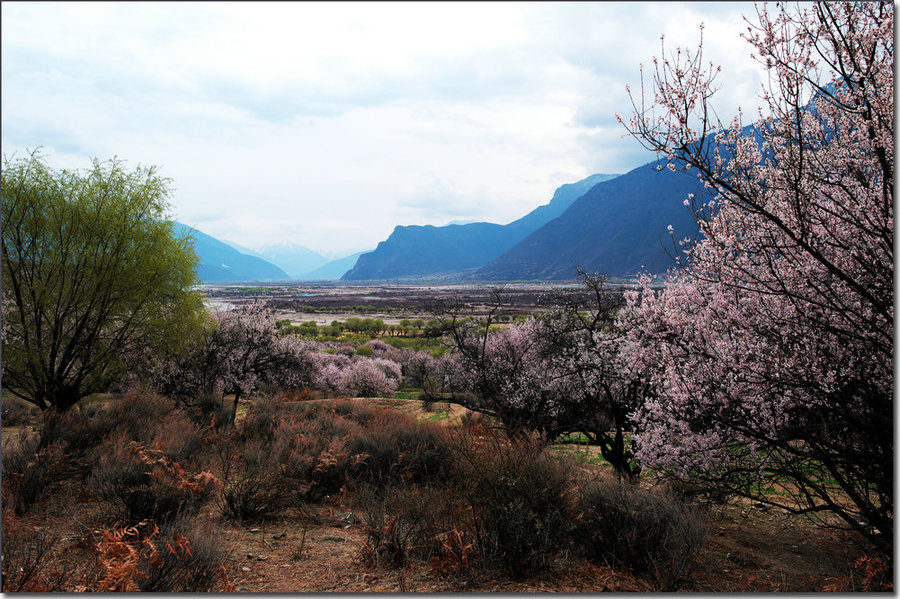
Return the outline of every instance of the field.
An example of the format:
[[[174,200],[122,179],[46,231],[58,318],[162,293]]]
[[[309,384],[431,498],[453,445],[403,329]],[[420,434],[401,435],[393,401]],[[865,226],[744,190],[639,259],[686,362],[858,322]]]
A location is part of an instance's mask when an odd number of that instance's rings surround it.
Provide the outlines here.
[[[860,535],[814,525],[803,517],[738,499],[723,500],[643,476],[636,487],[625,492],[595,447],[577,444],[578,438],[544,447],[537,437],[512,442],[499,432],[493,419],[445,402],[420,402],[418,388],[405,386],[388,397],[343,397],[321,391],[283,392],[271,389],[240,399],[234,428],[217,421],[232,398],[193,412],[177,409],[171,401],[144,391],[89,397],[61,421],[44,422],[36,411],[3,394],[4,590],[204,590],[251,592],[432,592],[769,591],[800,592],[878,588],[885,569]],[[207,288],[210,304],[239,306],[260,298],[293,323],[381,317],[388,324],[433,317],[434,303],[452,301],[474,317],[491,309],[491,287],[343,287],[330,285],[305,288]],[[551,308],[562,294],[581,293],[576,287],[553,290],[526,285],[507,287],[502,312],[512,318]]]
[[[239,306],[256,301],[264,301],[281,315],[297,322],[314,320],[321,326],[335,320],[344,320],[350,316],[380,318],[387,324],[397,324],[401,319],[433,318],[432,308],[440,303],[457,302],[466,313],[476,317],[483,316],[492,305],[491,292],[498,288],[503,290],[503,312],[514,317],[550,307],[548,297],[561,294],[573,297],[584,297],[583,287],[576,283],[550,285],[546,284],[464,285],[389,285],[346,285],[334,283],[322,283],[303,286],[206,286],[204,290],[209,303],[214,306]]]

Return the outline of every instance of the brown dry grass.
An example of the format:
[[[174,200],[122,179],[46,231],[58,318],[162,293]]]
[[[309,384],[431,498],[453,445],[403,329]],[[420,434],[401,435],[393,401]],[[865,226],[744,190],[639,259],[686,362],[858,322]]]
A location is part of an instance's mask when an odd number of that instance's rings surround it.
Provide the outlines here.
[[[366,540],[364,524],[349,516],[348,498],[339,494],[301,513],[290,509],[278,519],[247,524],[223,520],[213,505],[206,505],[197,517],[220,532],[227,555],[225,573],[236,592],[446,592],[465,591],[488,592],[567,592],[652,591],[650,583],[626,572],[585,562],[572,556],[561,555],[546,572],[518,581],[484,571],[442,578],[430,572],[430,564],[414,561],[403,570],[367,567],[361,558]],[[707,518],[709,532],[697,561],[680,590],[696,592],[774,591],[791,592],[822,591],[837,582],[849,580],[856,560],[867,552],[864,542],[854,534],[819,528],[805,520],[778,510],[762,510],[741,503],[711,509]],[[81,556],[73,567],[73,588],[92,575],[88,557],[102,532],[90,522],[97,522],[99,506],[88,491],[53,497],[32,514],[12,520],[12,526],[53,531],[60,536],[59,555]],[[351,400],[410,414],[418,418],[456,426],[467,411],[455,405],[446,413],[423,410],[420,402],[413,400],[355,398]],[[29,425],[2,428],[3,443],[29,429]],[[605,467],[583,461],[581,466],[602,475]]]

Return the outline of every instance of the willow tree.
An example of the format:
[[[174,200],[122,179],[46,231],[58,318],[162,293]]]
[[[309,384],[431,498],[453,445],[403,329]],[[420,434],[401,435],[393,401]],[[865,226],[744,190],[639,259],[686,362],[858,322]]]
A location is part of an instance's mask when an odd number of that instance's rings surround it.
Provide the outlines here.
[[[2,243],[2,380],[4,389],[46,410],[65,411],[86,395],[103,390],[124,373],[128,358],[165,348],[182,339],[199,314],[199,298],[190,290],[196,282],[195,266],[197,259],[190,239],[176,237],[167,214],[171,180],[161,177],[153,167],[140,167],[128,172],[119,160],[95,161],[86,171],[52,169],[37,151],[22,159],[4,158],[2,177],[3,238]]]

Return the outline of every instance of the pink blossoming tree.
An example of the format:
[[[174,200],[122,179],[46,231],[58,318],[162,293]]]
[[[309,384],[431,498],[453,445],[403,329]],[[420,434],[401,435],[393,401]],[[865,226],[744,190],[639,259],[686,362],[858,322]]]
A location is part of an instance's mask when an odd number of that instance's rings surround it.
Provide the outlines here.
[[[633,426],[631,415],[644,401],[651,388],[642,373],[631,369],[623,354],[623,345],[629,340],[617,317],[622,295],[605,291],[602,279],[582,273],[589,296],[589,301],[566,301],[563,308],[545,313],[542,317],[503,328],[492,329],[494,310],[483,322],[457,316],[448,309],[448,336],[452,341],[454,371],[450,378],[454,401],[472,410],[495,416],[513,438],[524,432],[539,432],[548,442],[568,433],[581,433],[595,446],[619,474],[635,477],[641,470],[626,439]],[[499,292],[496,296],[496,307],[503,305]]]
[[[702,46],[695,52],[679,50],[655,60],[651,87],[634,100],[635,115],[625,127],[647,147],[658,152],[667,167],[697,174],[714,199],[703,203],[687,197],[700,218],[702,238],[684,251],[682,272],[671,275],[664,292],[631,293],[625,319],[633,319],[632,367],[653,369],[657,397],[640,410],[639,458],[646,464],[793,511],[839,518],[843,525],[859,531],[890,554],[893,544],[893,204],[893,5],[870,3],[821,3],[794,11],[761,9],[745,36],[771,77],[761,96],[765,106],[748,130],[740,114],[728,123],[719,122],[711,103],[718,69],[703,61]]]
[[[311,345],[293,336],[278,336],[273,312],[261,304],[253,305],[217,314],[213,322],[188,350],[161,363],[155,375],[156,383],[160,391],[190,406],[205,395],[234,395],[230,419],[233,423],[239,399],[248,396],[265,384],[288,389],[299,389],[311,385],[316,374]]]

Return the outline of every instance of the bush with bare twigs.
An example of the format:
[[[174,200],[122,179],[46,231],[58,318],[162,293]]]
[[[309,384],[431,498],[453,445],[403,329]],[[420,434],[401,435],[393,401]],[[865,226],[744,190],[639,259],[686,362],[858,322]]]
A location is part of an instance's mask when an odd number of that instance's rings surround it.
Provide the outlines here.
[[[705,536],[705,529],[694,510],[675,498],[641,488],[627,482],[614,479],[600,479],[586,486],[579,500],[579,509],[583,516],[581,524],[581,545],[590,559],[599,563],[609,563],[619,567],[625,567],[639,574],[649,574],[660,590],[675,590],[694,559]]]
[[[66,590],[70,580],[71,571],[64,556],[59,553],[58,538],[55,534],[44,529],[31,526],[4,513],[2,524],[2,592],[56,592]]]

